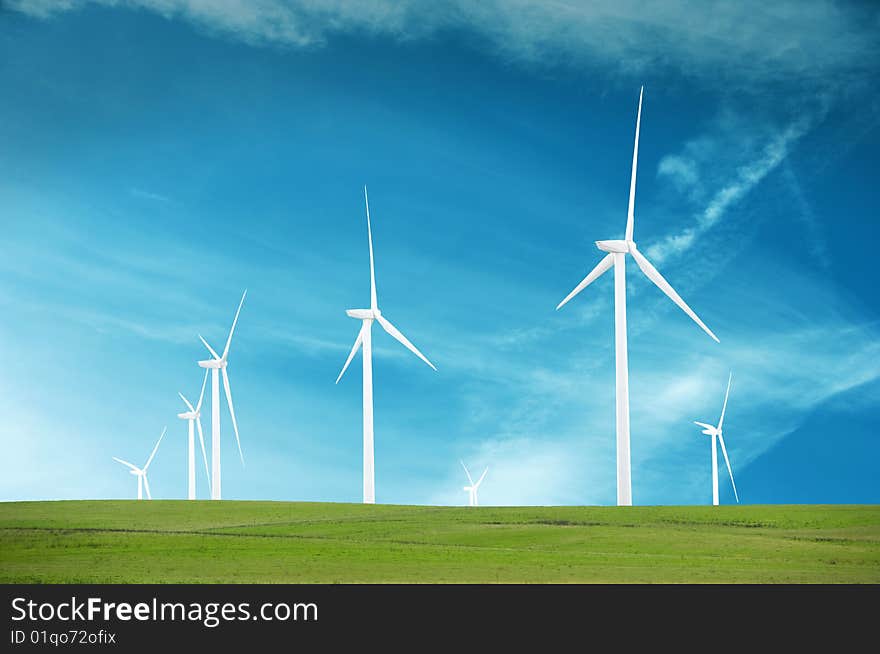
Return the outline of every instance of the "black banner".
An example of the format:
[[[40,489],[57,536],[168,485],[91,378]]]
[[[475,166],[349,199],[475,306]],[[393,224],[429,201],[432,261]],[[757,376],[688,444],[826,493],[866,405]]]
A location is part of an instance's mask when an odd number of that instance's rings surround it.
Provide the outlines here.
[[[815,646],[823,638],[837,647],[853,642],[871,629],[880,597],[877,586],[778,586],[420,585],[6,585],[2,587],[7,630],[2,651],[88,647],[93,651],[157,651],[194,646],[200,651],[228,651],[229,647],[290,650],[299,646],[362,642],[364,651],[382,651],[394,645],[410,645],[410,651],[420,651],[445,640],[520,645],[528,641],[543,643],[571,641],[588,648],[615,641],[625,649],[636,641],[682,644],[714,631],[724,641],[758,644],[804,642]]]

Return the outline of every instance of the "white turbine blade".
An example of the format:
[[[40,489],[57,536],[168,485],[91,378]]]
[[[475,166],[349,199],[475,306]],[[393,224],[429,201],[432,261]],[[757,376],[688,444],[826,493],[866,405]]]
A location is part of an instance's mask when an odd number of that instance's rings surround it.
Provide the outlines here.
[[[717,427],[701,422],[697,421],[693,421],[694,423],[695,424],[709,430],[715,431]]]
[[[468,469],[462,460],[460,460],[460,462],[465,471],[470,484],[471,484],[471,488],[473,485],[473,481],[469,473]],[[465,490],[470,490],[470,487],[465,487]]]
[[[142,474],[144,487],[147,497],[148,501],[152,499],[149,485],[147,477],[145,470],[143,476]]]
[[[244,467],[243,455],[239,437],[239,433],[233,405],[230,386],[227,370],[224,366],[222,372],[223,382],[227,401],[239,451],[241,463]]]
[[[386,332],[401,343],[433,369],[436,371],[437,369],[408,339],[382,315],[378,315],[377,318],[380,324]]]
[[[163,438],[167,430],[167,427],[165,427],[162,432],[147,462],[143,468],[144,471],[146,471],[154,457]]]
[[[209,490],[211,485],[211,480],[208,461],[206,453],[203,431],[200,419],[200,417],[196,417],[196,423],[197,429],[205,466],[206,475],[208,480]]]
[[[729,474],[732,485],[735,495],[737,503],[739,503],[738,495],[733,476],[731,467],[725,445],[723,436],[720,432],[718,435],[722,451]]]
[[[659,272],[636,248],[632,248],[630,252],[645,275],[659,288],[693,320],[716,342],[721,342],[714,334],[690,308]]]
[[[231,342],[233,335],[241,309],[247,293],[247,289],[245,289],[242,296],[240,303],[236,312],[234,320],[230,330],[229,334],[224,350],[222,359],[226,359],[230,348]]]
[[[367,326],[363,325],[357,336],[356,340],[350,353],[340,373],[339,374],[335,383],[338,384],[351,362],[355,354],[361,345],[363,338],[363,332],[366,327]]]
[[[179,397],[183,400],[191,412],[192,412],[196,411],[192,405],[182,393],[178,392]]]
[[[201,335],[199,335],[199,337],[211,354],[215,359],[220,360],[220,356],[213,349]]]
[[[634,203],[636,184],[637,165],[639,138],[641,109],[642,107],[643,85],[640,91],[639,107],[638,110],[632,163],[631,180],[628,209],[625,239],[629,241],[633,240],[634,218]]]
[[[371,230],[371,225],[367,189],[366,184],[364,188],[366,211],[368,226],[368,237],[369,245],[370,267],[371,289],[371,309],[377,309],[377,297],[375,277],[373,248]]]
[[[486,468],[474,486],[476,488],[480,487],[479,486],[482,482],[486,475],[488,471],[488,467],[486,467]]]
[[[133,470],[139,470],[139,468],[131,463],[116,457],[112,457],[114,460],[128,467]]]
[[[719,432],[722,428],[729,394],[732,378],[732,370],[729,375],[729,379],[726,392],[722,410],[718,426]]]
[[[201,390],[198,403],[196,407],[196,412],[199,412],[201,408],[205,390],[207,379],[208,379],[209,369],[205,368],[205,374],[203,380],[203,384]]]
[[[609,252],[594,268],[556,307],[557,311],[587,286],[594,281],[611,267],[613,263],[613,255]]]

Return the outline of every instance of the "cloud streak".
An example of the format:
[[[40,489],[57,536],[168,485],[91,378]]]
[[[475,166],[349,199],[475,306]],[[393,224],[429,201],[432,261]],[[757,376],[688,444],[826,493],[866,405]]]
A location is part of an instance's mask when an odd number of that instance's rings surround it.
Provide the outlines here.
[[[659,263],[671,257],[681,255],[695,245],[698,238],[716,225],[735,204],[741,200],[784,161],[798,142],[816,122],[812,119],[800,118],[775,134],[761,149],[756,157],[735,169],[733,175],[712,193],[704,207],[694,217],[694,223],[650,246],[647,251],[649,257]],[[720,147],[707,147],[710,137],[701,137],[685,145],[683,154],[665,156],[658,166],[658,176],[669,178],[678,189],[685,191],[691,198],[698,198],[706,195],[699,169],[705,166],[718,166],[721,158]]]

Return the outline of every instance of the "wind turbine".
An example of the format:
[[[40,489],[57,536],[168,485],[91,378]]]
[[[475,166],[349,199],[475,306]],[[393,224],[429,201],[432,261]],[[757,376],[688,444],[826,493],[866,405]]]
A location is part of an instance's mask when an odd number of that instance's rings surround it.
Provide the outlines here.
[[[211,483],[200,416],[200,411],[202,404],[206,384],[208,376],[208,370],[206,370],[197,406],[195,408],[182,393],[177,392],[190,411],[177,414],[179,418],[188,421],[188,499],[192,500],[196,499],[195,472],[194,427],[194,422],[197,427],[209,488]]]
[[[467,467],[462,460],[460,462],[466,473],[470,486],[466,486],[462,489],[469,493],[469,506],[478,506],[478,501],[477,492],[480,485],[484,479],[488,471],[488,466],[484,471],[477,482],[474,483],[470,475]]]
[[[716,438],[720,443],[721,447],[737,503],[739,503],[738,495],[723,437],[723,424],[732,378],[732,371],[730,374],[724,401],[720,418],[717,426],[713,426],[702,422],[694,421],[695,424],[704,428],[702,433],[712,437],[712,473],[713,495],[713,505],[719,505],[718,472],[717,449]]]
[[[374,321],[378,321],[384,330],[436,371],[436,367],[389,321],[384,316],[378,307],[376,288],[370,218],[367,189],[365,185],[364,190],[368,231],[370,266],[371,298],[369,309],[350,309],[345,311],[348,316],[362,321],[362,325],[351,351],[336,381],[338,384],[359,348],[363,347],[363,503],[375,503],[374,446],[373,418],[372,377],[371,330]]]
[[[212,462],[211,498],[217,500],[221,499],[220,420],[219,385],[219,373],[222,372],[224,388],[242,465],[244,465],[237,424],[232,399],[227,369],[229,349],[240,311],[247,293],[245,289],[234,318],[222,356],[218,355],[200,334],[199,337],[213,358],[197,362],[199,366],[212,371]]]
[[[147,470],[154,457],[163,438],[168,428],[164,428],[146,463],[143,468],[139,468],[131,463],[116,457],[111,457],[116,461],[126,466],[130,469],[130,473],[137,476],[138,480],[138,500],[142,500],[144,488],[146,491],[147,499],[152,499],[149,484],[147,478]]]
[[[643,90],[642,86],[636,125],[625,239],[596,241],[596,247],[607,254],[585,278],[556,306],[558,310],[610,268],[614,267],[615,329],[616,387],[617,486],[617,505],[632,505],[631,476],[627,339],[626,330],[626,301],[625,256],[630,254],[644,274],[656,285],[712,338],[718,343],[718,339],[639,250],[633,240],[634,206],[640,121]]]

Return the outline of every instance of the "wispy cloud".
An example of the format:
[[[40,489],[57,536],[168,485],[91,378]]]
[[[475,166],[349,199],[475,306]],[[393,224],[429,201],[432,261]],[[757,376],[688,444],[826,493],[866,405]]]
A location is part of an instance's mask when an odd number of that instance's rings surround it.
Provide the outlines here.
[[[129,189],[129,193],[134,197],[162,203],[170,203],[171,199],[163,195],[153,192],[134,187]]]
[[[804,227],[808,247],[811,255],[823,268],[828,269],[831,263],[826,242],[822,230],[821,224],[807,199],[801,184],[791,165],[787,161],[782,170],[782,175],[794,201],[793,217],[798,218]]]
[[[712,191],[707,188],[711,181],[706,180],[703,171],[708,169],[715,177],[731,165],[728,156],[723,153],[724,146],[714,143],[711,136],[703,136],[685,144],[682,153],[664,156],[658,167],[658,175],[670,179],[674,185],[692,199],[708,197],[704,205],[695,215],[692,224],[652,245],[646,249],[648,256],[658,263],[683,253],[693,247],[699,237],[716,225],[735,204],[741,200],[782,163],[799,141],[817,120],[813,118],[800,118],[774,134],[760,149],[752,159],[736,167],[728,179],[724,180]],[[746,148],[730,149],[736,153]],[[733,140],[730,134],[725,134],[726,139]]]
[[[595,65],[617,74],[660,74],[671,69],[727,87],[746,81],[790,81],[797,78],[800,84],[838,85],[863,74],[879,52],[875,35],[880,14],[874,6],[861,7],[822,0],[810,2],[784,1],[771,5],[757,0],[734,3],[712,2],[609,0],[578,1],[492,0],[477,3],[462,0],[429,3],[416,0],[370,0],[362,2],[291,0],[219,0],[211,3],[197,0],[11,0],[8,7],[41,18],[93,4],[151,10],[167,18],[188,20],[200,28],[257,45],[279,45],[289,47],[318,47],[337,34],[363,34],[390,37],[403,41],[427,37],[441,32],[466,30],[505,59],[531,64],[572,65]]]

